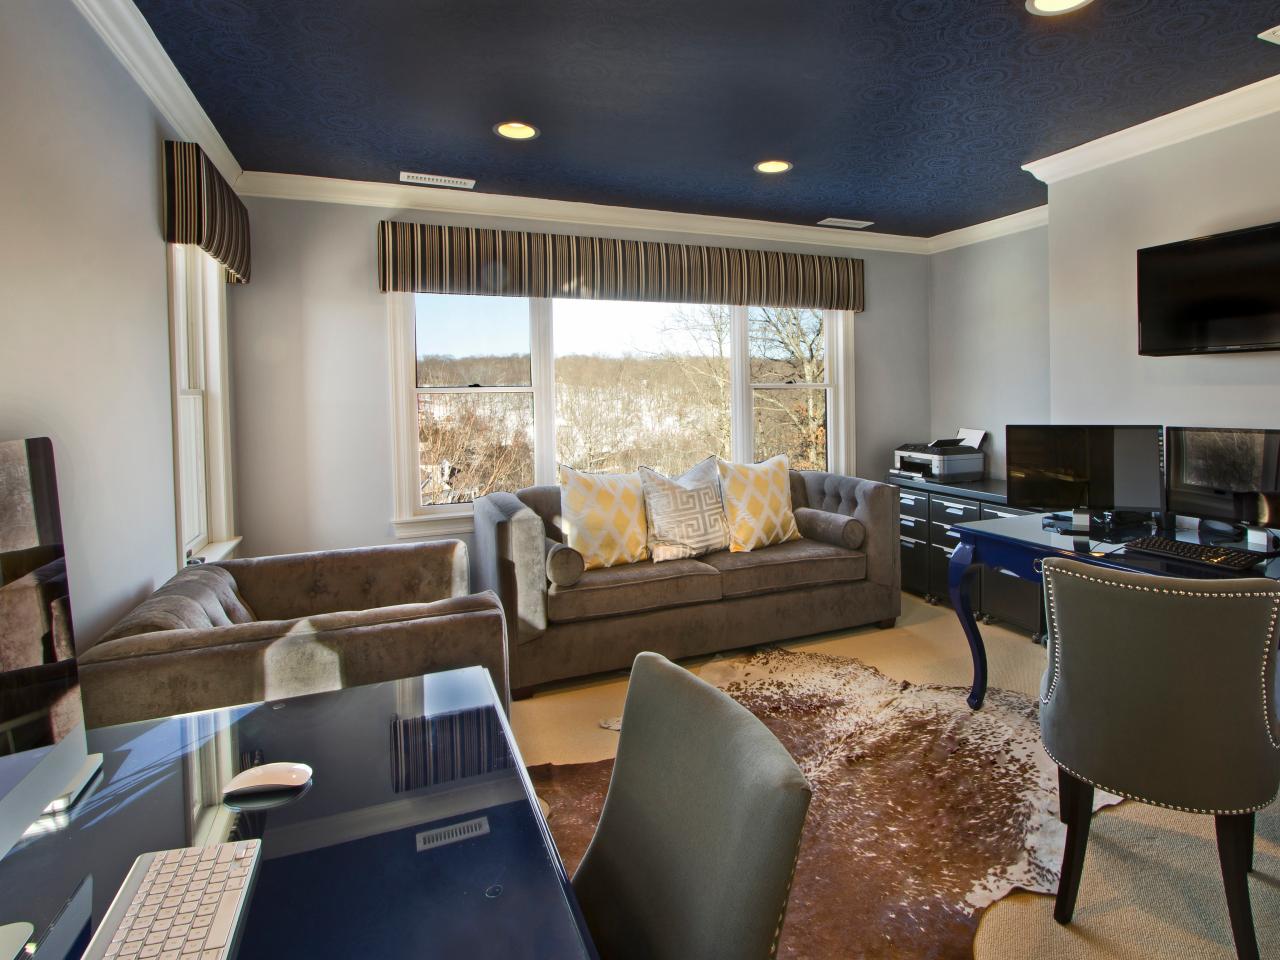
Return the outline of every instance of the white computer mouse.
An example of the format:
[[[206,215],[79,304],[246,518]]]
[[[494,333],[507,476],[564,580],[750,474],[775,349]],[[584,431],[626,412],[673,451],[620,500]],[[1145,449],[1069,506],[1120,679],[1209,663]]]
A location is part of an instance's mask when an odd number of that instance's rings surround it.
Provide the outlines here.
[[[222,793],[224,798],[228,798],[272,791],[282,791],[302,788],[312,779],[313,771],[309,765],[303,763],[285,762],[272,762],[253,767],[234,776],[224,787]]]

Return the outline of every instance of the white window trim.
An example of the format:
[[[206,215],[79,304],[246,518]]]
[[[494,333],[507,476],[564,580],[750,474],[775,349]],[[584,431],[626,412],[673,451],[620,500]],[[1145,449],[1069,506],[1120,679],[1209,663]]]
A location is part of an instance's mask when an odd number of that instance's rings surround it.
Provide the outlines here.
[[[171,392],[173,427],[176,562],[179,568],[187,563],[187,556],[208,562],[232,557],[242,538],[235,534],[228,340],[225,287],[222,267],[196,246],[169,245]],[[183,398],[196,395],[182,388],[192,374],[198,374],[202,384],[204,432],[203,496],[205,503],[205,535],[202,542],[183,543],[182,533],[183,496],[180,461],[182,437],[180,412]],[[193,332],[198,335],[198,343],[187,344]]]
[[[416,309],[412,293],[391,293],[387,297],[390,392],[394,478],[392,530],[395,539],[415,539],[470,534],[474,529],[472,503],[422,506],[417,485],[419,451],[418,446],[416,356]],[[826,383],[761,385],[751,384],[748,344],[747,307],[734,307],[731,325],[731,450],[738,462],[754,461],[753,390],[758,388],[827,389],[828,470],[851,475],[856,459],[854,396],[854,312],[824,310],[824,335],[826,339],[827,375]],[[534,400],[535,484],[556,484],[553,316],[551,299],[530,299],[532,395]]]

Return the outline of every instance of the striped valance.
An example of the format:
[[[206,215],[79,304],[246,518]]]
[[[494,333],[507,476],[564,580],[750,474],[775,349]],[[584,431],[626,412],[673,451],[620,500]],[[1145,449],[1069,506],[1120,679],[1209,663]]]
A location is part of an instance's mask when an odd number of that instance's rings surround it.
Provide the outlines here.
[[[250,245],[248,212],[243,203],[196,143],[164,141],[165,190],[165,238],[167,242],[198,245],[226,268],[227,282],[248,283],[250,274]]]
[[[717,247],[381,221],[378,230],[379,283],[382,291],[603,299],[863,310],[863,260],[850,258]]]

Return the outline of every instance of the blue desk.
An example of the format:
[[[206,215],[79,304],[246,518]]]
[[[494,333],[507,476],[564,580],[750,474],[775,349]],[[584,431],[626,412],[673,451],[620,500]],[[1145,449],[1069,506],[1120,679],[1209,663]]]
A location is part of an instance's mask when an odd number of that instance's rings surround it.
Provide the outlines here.
[[[90,731],[89,747],[104,754],[103,774],[65,821],[46,824],[49,831],[22,843],[0,862],[0,900],[6,921],[25,920],[36,924],[40,960],[77,959],[137,855],[146,851],[260,837],[264,852],[240,943],[239,960],[453,958],[597,958],[488,673],[477,667],[317,695]],[[264,811],[234,812],[220,801],[220,785],[240,767],[271,760],[305,761],[316,770],[312,788],[288,805]],[[431,847],[429,830],[480,820],[467,839]]]
[[[987,663],[985,646],[973,612],[970,596],[972,585],[980,568],[986,566],[1029,581],[1040,582],[1042,561],[1050,557],[1066,557],[1114,569],[1167,576],[1203,579],[1239,576],[1226,572],[1147,555],[1126,553],[1122,542],[1110,542],[1091,535],[1065,535],[1042,527],[1043,514],[1032,515],[957,524],[952,528],[959,536],[959,542],[948,562],[948,588],[953,607],[968,640],[973,661],[973,684],[967,700],[972,709],[979,709],[984,701],[987,684]],[[1280,579],[1280,559],[1274,559],[1246,575]],[[1177,539],[1197,542],[1200,534],[1193,530],[1178,530]],[[1243,547],[1242,543],[1224,545]]]

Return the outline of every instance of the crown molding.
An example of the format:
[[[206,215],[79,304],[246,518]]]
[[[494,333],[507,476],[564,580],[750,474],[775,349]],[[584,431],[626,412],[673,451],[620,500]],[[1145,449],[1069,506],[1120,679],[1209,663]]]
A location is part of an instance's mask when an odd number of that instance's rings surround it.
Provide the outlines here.
[[[242,173],[242,168],[172,62],[143,16],[131,0],[71,0],[76,7],[132,76],[180,138],[198,143],[228,182],[234,184]]]
[[[1022,169],[1049,184],[1276,112],[1280,110],[1280,75],[1276,75],[1036,161],[1023,165]]]
[[[823,247],[842,252],[877,251],[928,254],[927,238],[857,232],[812,226],[485,193],[475,193],[391,183],[346,180],[246,170],[234,184],[240,196],[309,201],[384,208],[428,211],[437,214],[550,222],[567,227],[682,234],[705,239],[710,236],[734,240]]]
[[[927,240],[929,254],[936,253],[1017,233],[1047,225],[1049,221],[1049,209],[1047,204],[999,218],[933,236]]]

